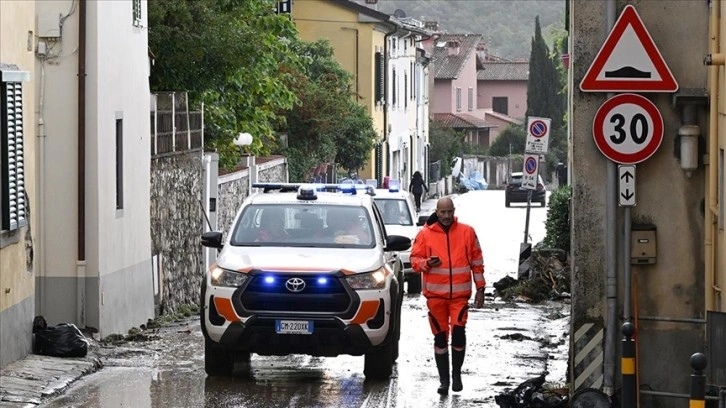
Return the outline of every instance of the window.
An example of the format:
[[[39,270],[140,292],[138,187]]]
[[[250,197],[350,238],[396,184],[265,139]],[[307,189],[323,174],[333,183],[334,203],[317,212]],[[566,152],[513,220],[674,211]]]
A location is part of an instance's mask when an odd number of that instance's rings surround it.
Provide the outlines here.
[[[508,114],[508,97],[493,97],[492,100],[492,107],[493,111],[504,114]]]
[[[384,63],[383,54],[380,52],[376,52],[375,55],[375,103],[382,101],[384,98],[384,78],[383,74],[384,70]]]
[[[22,81],[29,81],[29,73],[18,71],[1,71],[0,76],[0,214],[0,231],[13,231],[27,225],[28,221],[27,206],[25,190],[24,145],[24,138]]]
[[[414,64],[412,61],[410,64],[411,79],[411,83],[410,84],[411,90],[410,97],[412,100],[415,99],[416,90],[415,83],[415,76],[416,72],[414,69]]]
[[[473,111],[474,99],[474,92],[472,87],[469,87],[468,90],[468,111]]]
[[[132,0],[133,6],[132,4],[133,10],[133,24],[136,28],[141,26],[142,15],[142,11],[141,0]]]
[[[123,117],[119,118],[119,113],[117,116],[115,130],[116,153],[115,157],[116,177],[116,181],[115,185],[116,191],[116,209],[123,209]]]
[[[462,89],[457,87],[456,90],[456,111],[459,112],[461,111],[462,107]]]
[[[395,68],[393,69],[392,78],[392,104],[395,108],[397,101],[397,76]]]
[[[407,108],[408,104],[408,73],[404,72],[404,107]]]

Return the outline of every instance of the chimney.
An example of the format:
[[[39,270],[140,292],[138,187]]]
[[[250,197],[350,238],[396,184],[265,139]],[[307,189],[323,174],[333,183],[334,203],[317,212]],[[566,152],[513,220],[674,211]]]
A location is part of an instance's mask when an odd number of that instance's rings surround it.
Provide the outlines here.
[[[448,48],[448,55],[450,56],[454,56],[459,55],[460,49],[460,42],[457,40],[452,40],[447,43]]]
[[[425,24],[425,29],[435,32],[438,32],[439,30],[439,25],[438,21],[426,21]]]

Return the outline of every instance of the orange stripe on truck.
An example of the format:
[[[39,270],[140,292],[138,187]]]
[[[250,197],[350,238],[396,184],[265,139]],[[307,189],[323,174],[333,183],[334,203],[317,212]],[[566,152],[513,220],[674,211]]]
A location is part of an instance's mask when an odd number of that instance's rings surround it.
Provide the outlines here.
[[[376,300],[370,301],[363,301],[359,308],[357,313],[350,323],[354,324],[362,324],[371,318],[374,317],[378,309],[380,301]]]
[[[235,312],[232,304],[231,299],[227,298],[214,297],[214,303],[218,313],[224,317],[228,321],[234,322],[239,321],[239,319]]]

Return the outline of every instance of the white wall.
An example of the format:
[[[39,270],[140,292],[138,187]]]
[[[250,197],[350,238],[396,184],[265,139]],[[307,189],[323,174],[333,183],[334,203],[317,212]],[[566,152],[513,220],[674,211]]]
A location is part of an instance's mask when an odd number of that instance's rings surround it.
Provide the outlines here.
[[[142,27],[133,26],[132,1],[86,1],[86,48],[85,197],[85,262],[77,262],[78,166],[77,88],[79,7],[78,3],[63,24],[62,36],[50,50],[59,56],[45,61],[44,116],[47,133],[45,140],[41,182],[45,198],[41,204],[45,229],[42,251],[43,264],[38,287],[40,310],[51,323],[68,322],[99,328],[102,335],[125,331],[153,316],[153,300],[151,275],[150,204],[149,194],[150,178],[148,55],[146,19],[146,2],[142,1]],[[116,210],[116,154],[115,131],[117,117],[123,117],[123,210]],[[40,16],[65,15],[71,10],[71,1],[38,1],[38,12]]]

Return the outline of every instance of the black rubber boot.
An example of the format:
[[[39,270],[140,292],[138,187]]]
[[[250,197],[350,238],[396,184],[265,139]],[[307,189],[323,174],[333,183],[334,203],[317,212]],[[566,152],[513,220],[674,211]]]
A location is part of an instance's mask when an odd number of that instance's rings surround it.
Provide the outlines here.
[[[461,370],[463,363],[465,355],[465,351],[463,350],[460,351],[452,349],[452,364],[453,368],[452,373],[452,391],[458,392],[463,390],[463,385],[461,379]]]
[[[450,381],[449,370],[449,354],[447,353],[445,354],[435,354],[435,359],[437,367],[439,374],[440,381],[440,385],[437,392],[442,395],[447,395]]]

